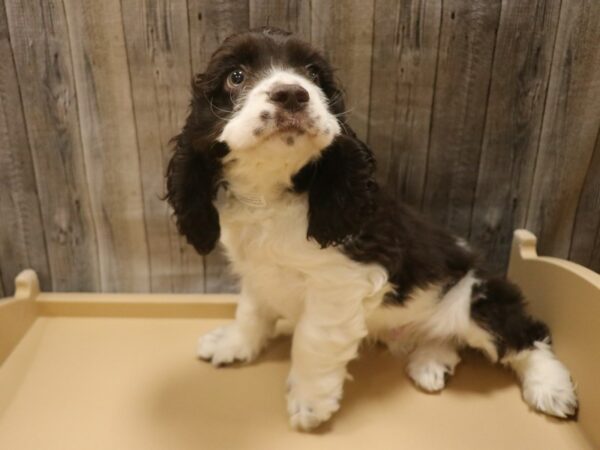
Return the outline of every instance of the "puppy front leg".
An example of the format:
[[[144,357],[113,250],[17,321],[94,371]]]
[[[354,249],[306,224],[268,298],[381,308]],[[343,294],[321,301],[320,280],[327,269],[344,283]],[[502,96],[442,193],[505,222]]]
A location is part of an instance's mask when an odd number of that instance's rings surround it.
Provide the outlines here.
[[[334,412],[338,410],[342,396],[344,382],[347,375],[346,367],[348,362],[356,356],[358,347],[361,341],[367,334],[361,299],[345,298],[330,292],[330,297],[324,296],[308,298],[305,310],[295,329],[292,346],[292,365],[288,380],[287,403],[291,426],[297,429],[309,430],[329,419]]]
[[[232,363],[236,361],[249,362],[256,358],[274,332],[275,318],[271,311],[264,305],[259,304],[252,296],[243,292],[236,311],[236,317],[234,322],[216,329],[200,337],[197,349],[198,357],[211,362],[216,366],[220,366]]]

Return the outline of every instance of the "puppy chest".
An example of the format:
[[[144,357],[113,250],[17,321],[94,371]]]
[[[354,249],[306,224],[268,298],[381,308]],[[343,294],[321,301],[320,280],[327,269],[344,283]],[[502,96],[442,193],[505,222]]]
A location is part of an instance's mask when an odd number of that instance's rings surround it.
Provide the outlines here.
[[[308,294],[323,295],[325,300],[336,297],[379,300],[386,288],[388,272],[376,265],[367,265],[354,261],[336,247],[321,248],[315,241],[307,239],[307,208],[304,203],[296,201],[272,210],[265,208],[245,208],[224,210],[222,214],[222,240],[228,251],[233,270],[242,278],[244,287],[267,301],[276,303],[277,309],[294,310],[301,308]]]
[[[263,264],[293,267],[297,265],[299,257],[312,253],[319,246],[306,238],[307,222],[306,218],[307,208],[301,198],[296,198],[294,202],[283,202],[263,207],[251,207],[234,200],[230,200],[218,209],[221,217],[222,231],[221,240],[229,252],[234,263],[246,262],[256,264]]]

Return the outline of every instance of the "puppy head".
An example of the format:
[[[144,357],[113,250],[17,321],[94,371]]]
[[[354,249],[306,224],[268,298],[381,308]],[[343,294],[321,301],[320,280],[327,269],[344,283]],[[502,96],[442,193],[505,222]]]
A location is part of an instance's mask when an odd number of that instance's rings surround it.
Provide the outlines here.
[[[336,115],[343,112],[342,95],[335,85],[330,66],[319,53],[307,44],[283,32],[266,29],[261,32],[239,35],[227,40],[223,47],[216,53],[208,70],[214,72],[222,81],[219,87],[229,98],[229,104],[222,109],[231,111],[218,140],[227,143],[232,153],[245,154],[258,147],[288,148],[284,155],[272,155],[279,158],[305,150],[311,158],[330,144],[341,128]]]
[[[334,80],[332,69],[320,53],[304,42],[286,32],[271,28],[263,28],[230,36],[213,55],[205,72],[194,79],[191,110],[182,133],[176,137],[176,150],[170,162],[167,173],[167,198],[173,207],[179,230],[199,252],[206,253],[214,247],[220,235],[218,213],[213,203],[220,183],[227,182],[223,177],[223,161],[236,161],[238,166],[248,166],[257,158],[281,164],[271,164],[277,169],[272,172],[286,179],[290,186],[299,192],[311,190],[311,186],[323,186],[323,190],[333,192],[332,186],[317,182],[321,173],[321,178],[330,175],[309,167],[343,135],[354,137],[354,134],[345,122],[343,97]],[[302,183],[297,183],[295,174],[303,172]],[[341,166],[332,161],[331,168],[337,171]],[[338,148],[335,155],[344,155]],[[347,184],[347,180],[341,180],[340,184]]]

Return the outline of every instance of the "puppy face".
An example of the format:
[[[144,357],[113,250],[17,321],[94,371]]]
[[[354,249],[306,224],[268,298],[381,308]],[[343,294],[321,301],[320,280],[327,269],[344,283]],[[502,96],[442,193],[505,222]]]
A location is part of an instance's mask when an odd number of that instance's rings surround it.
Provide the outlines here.
[[[373,207],[376,188],[374,177],[375,166],[372,152],[358,139],[345,121],[343,95],[336,85],[331,68],[321,54],[306,43],[282,30],[265,28],[235,35],[228,38],[214,54],[205,72],[194,79],[191,109],[183,130],[175,139],[175,151],[168,165],[166,198],[172,207],[179,231],[198,252],[205,254],[214,248],[220,236],[220,222],[215,200],[220,186],[225,185],[239,199],[257,192],[278,193],[284,192],[308,198],[308,221],[307,238],[316,240],[321,246],[337,245],[360,230]]]
[[[296,149],[315,154],[329,145],[341,129],[336,116],[344,111],[341,94],[335,85],[330,66],[319,53],[306,43],[281,31],[268,29],[260,31],[245,33],[230,37],[214,55],[205,73],[199,79],[198,87],[202,92],[202,96],[215,120],[216,140],[226,143],[232,153],[249,152],[254,148],[268,146],[287,149],[292,152]]]

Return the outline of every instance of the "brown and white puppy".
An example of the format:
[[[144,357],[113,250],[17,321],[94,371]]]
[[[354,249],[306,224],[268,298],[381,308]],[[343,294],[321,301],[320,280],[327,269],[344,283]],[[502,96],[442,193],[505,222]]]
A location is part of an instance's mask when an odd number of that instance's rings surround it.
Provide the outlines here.
[[[525,401],[537,410],[563,418],[575,414],[578,403],[568,371],[553,355],[547,326],[527,315],[519,289],[502,279],[490,279],[481,275],[469,246],[419,216],[407,206],[389,198],[374,179],[375,164],[371,150],[357,138],[345,120],[343,96],[324,57],[311,46],[282,30],[264,28],[230,36],[213,56],[205,72],[194,80],[190,115],[177,141],[167,174],[167,197],[173,208],[179,230],[202,255],[209,252],[221,241],[241,282],[242,293],[235,321],[200,338],[197,355],[218,365],[255,359],[268,342],[277,320],[284,319],[294,324],[291,369],[288,380],[288,410],[293,428],[310,429],[329,419],[340,406],[347,363],[356,356],[360,343],[369,336],[410,352],[407,372],[417,385],[428,391],[441,390],[460,359],[458,349],[468,346],[483,351],[491,361],[509,365],[521,379]]]

